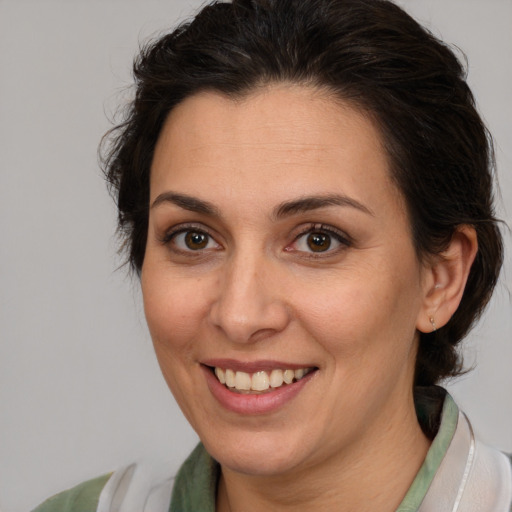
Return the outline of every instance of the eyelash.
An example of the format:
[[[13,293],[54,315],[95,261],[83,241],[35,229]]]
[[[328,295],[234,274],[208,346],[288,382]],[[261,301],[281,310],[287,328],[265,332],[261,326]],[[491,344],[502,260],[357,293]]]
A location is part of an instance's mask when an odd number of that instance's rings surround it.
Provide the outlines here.
[[[316,258],[328,257],[338,253],[351,246],[353,242],[347,234],[331,226],[317,223],[303,227],[301,231],[295,236],[293,243],[294,244],[306,235],[315,234],[327,235],[340,244],[340,247],[332,249],[329,248],[325,251],[313,252],[301,251],[308,255],[306,257],[315,259]],[[285,248],[285,250],[292,252],[294,249]]]
[[[331,256],[352,245],[352,240],[343,232],[331,226],[317,223],[313,223],[303,227],[299,233],[295,236],[291,245],[296,244],[300,239],[306,235],[315,234],[325,235],[332,238],[341,245],[340,247],[332,249],[329,248],[325,251],[313,252],[296,250],[287,246],[285,252],[301,252],[307,255],[308,258],[319,258]],[[195,233],[206,236],[212,241],[219,245],[211,233],[202,226],[191,224],[184,224],[176,227],[168,231],[160,238],[160,242],[164,245],[169,246],[179,235],[189,233]],[[198,256],[204,251],[201,249],[194,250],[192,249],[182,249],[175,246],[174,251]]]
[[[195,233],[206,236],[211,240],[215,241],[215,239],[207,229],[202,226],[200,227],[196,225],[192,224],[185,224],[174,228],[168,231],[161,237],[159,241],[164,245],[169,246],[172,242],[175,239],[181,234],[191,233]],[[174,251],[189,254],[194,254],[199,255],[202,251],[199,249],[195,251],[191,249],[182,249],[174,246]]]

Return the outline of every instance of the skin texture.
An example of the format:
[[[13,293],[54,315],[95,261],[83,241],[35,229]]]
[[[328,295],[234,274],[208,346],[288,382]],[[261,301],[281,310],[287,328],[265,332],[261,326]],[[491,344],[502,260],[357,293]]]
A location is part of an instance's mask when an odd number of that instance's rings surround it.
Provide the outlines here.
[[[179,405],[212,456],[222,464],[222,474],[218,494],[218,510],[313,510],[395,510],[409,487],[430,446],[417,423],[411,394],[419,330],[431,331],[430,315],[439,329],[457,307],[477,244],[470,228],[461,228],[445,256],[420,263],[413,247],[403,199],[389,177],[389,165],[376,128],[368,116],[324,92],[300,86],[278,85],[256,91],[237,101],[209,91],[186,99],[171,112],[159,138],[152,166],[148,242],[141,276],[146,317],[162,372]],[[276,361],[317,369],[300,391],[277,409],[265,414],[241,414],[225,409],[210,392],[203,363],[217,357],[241,362]],[[322,198],[343,195],[345,201],[316,207],[283,209],[281,205],[310,197]],[[307,242],[310,233],[322,233],[332,243],[326,251],[313,252]],[[186,233],[203,233],[204,248],[186,246]],[[211,212],[190,201],[177,201],[171,193],[209,203]]]

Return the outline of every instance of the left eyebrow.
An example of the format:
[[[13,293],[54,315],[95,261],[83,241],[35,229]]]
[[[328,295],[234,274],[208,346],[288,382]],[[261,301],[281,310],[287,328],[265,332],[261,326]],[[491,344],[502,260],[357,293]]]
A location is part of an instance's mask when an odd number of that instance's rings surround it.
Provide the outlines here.
[[[344,195],[334,194],[335,195],[317,196],[309,196],[282,203],[274,210],[274,217],[278,219],[279,218],[287,217],[295,214],[302,213],[330,206],[338,206],[354,208],[372,216],[376,216],[373,211],[361,203],[354,199]]]

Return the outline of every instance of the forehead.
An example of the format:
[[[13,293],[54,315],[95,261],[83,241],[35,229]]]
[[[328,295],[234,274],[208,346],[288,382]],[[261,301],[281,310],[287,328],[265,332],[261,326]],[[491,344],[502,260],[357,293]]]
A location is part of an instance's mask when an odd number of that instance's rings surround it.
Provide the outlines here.
[[[312,145],[316,143],[323,146],[334,145],[339,146],[342,141],[337,137],[340,128],[359,128],[354,135],[360,138],[364,132],[366,141],[359,142],[371,142],[373,146],[381,148],[380,136],[370,117],[362,110],[345,101],[339,99],[326,89],[290,84],[277,84],[263,87],[235,98],[213,91],[200,92],[187,98],[175,107],[170,113],[160,135],[159,140],[171,137],[175,141],[185,142],[189,150],[196,143],[218,142],[227,134],[234,143],[267,143],[271,141]],[[349,129],[342,136],[348,143]],[[333,137],[328,136],[329,131]]]
[[[161,132],[154,155],[151,174],[151,193],[152,199],[165,188],[178,188],[182,191],[192,193],[199,182],[235,189],[238,183],[245,193],[250,190],[253,196],[260,192],[267,197],[281,195],[285,191],[299,196],[328,192],[329,187],[335,187],[334,192],[351,193],[356,196],[364,189],[379,195],[384,190],[396,197],[397,192],[389,177],[388,158],[382,144],[380,134],[373,120],[364,112],[336,98],[324,90],[302,86],[281,84],[262,88],[236,100],[216,92],[203,92],[187,98],[170,113]]]

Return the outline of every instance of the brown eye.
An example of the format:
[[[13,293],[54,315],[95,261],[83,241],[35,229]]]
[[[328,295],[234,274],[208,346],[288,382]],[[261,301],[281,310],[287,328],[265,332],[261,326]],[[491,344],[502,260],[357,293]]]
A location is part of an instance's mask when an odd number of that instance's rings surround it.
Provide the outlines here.
[[[204,249],[208,244],[209,240],[209,236],[205,233],[197,232],[190,231],[185,233],[184,240],[185,244],[189,250],[197,250]]]
[[[316,252],[323,252],[328,250],[331,246],[331,236],[324,233],[310,233],[307,237],[306,242],[311,251]]]
[[[189,253],[194,252],[215,250],[219,250],[221,247],[210,234],[204,231],[184,228],[174,232],[175,233],[169,233],[164,241],[165,245],[168,245],[171,249]]]
[[[286,248],[286,251],[292,251],[305,254],[311,257],[315,255],[319,257],[324,256],[328,256],[337,254],[341,251],[350,247],[352,243],[347,235],[335,228],[324,225],[313,225],[296,237],[292,245]]]

